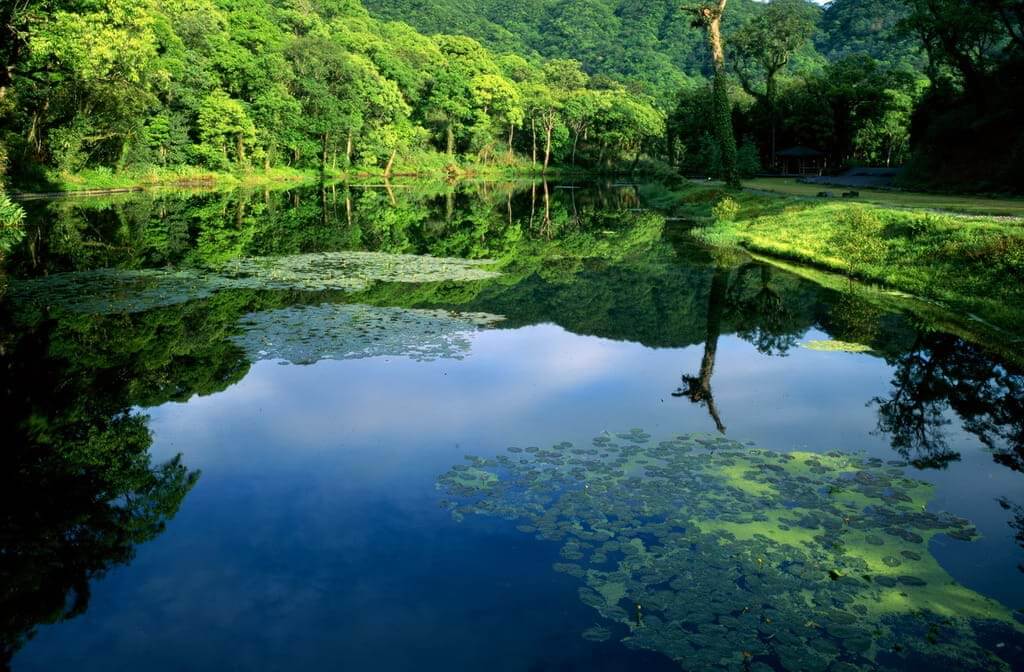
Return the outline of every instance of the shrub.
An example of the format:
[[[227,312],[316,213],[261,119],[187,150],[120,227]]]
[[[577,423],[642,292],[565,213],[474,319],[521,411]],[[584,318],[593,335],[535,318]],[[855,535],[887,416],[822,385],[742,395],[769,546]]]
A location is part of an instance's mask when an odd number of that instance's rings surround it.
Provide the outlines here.
[[[734,221],[740,210],[740,206],[735,200],[727,196],[719,200],[712,209],[712,215],[715,221]]]
[[[24,211],[18,204],[14,203],[4,191],[0,188],[0,257],[9,250],[21,239],[24,234],[22,227],[25,215]]]
[[[887,246],[885,240],[885,226],[876,214],[867,208],[860,206],[854,206],[845,209],[839,214],[835,233],[829,238],[829,248],[834,256],[844,261],[851,275],[860,270],[862,266],[878,264],[884,260],[887,254]]]

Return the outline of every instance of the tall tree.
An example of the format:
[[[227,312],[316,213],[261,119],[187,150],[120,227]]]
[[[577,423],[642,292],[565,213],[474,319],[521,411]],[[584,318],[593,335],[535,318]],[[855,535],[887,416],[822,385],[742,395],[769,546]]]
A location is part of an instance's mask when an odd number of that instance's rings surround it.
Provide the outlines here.
[[[766,107],[770,128],[770,165],[774,168],[776,164],[776,136],[778,123],[777,106],[777,79],[779,74],[789,63],[793,54],[807,43],[814,33],[816,26],[814,10],[805,0],[772,0],[756,18],[743,26],[730,41],[733,67],[744,90],[759,100]],[[760,88],[754,79],[763,79],[764,89]]]
[[[720,147],[723,179],[731,186],[740,186],[737,164],[737,152],[734,132],[732,125],[732,109],[728,94],[728,83],[725,60],[725,53],[721,29],[722,21],[728,0],[715,0],[711,2],[688,2],[683,9],[693,16],[693,26],[704,29],[706,33],[713,69],[713,107],[715,135]]]

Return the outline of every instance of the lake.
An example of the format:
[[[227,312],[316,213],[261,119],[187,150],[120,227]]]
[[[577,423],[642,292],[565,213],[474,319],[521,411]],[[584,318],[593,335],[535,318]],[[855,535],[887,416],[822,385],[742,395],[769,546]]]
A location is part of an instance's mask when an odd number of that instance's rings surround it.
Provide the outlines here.
[[[671,220],[644,206],[657,185],[480,184],[333,186],[225,193],[154,193],[28,202],[28,236],[8,260],[0,328],[5,446],[0,471],[0,660],[14,670],[805,670],[1020,670],[1024,659],[1024,344],[929,303],[694,242],[691,222]]]

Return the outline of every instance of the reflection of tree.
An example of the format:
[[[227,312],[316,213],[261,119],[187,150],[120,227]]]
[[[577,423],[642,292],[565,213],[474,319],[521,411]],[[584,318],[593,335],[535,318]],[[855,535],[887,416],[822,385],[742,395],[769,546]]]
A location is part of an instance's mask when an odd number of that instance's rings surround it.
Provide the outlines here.
[[[1014,532],[1014,539],[1021,548],[1024,549],[1024,506],[1011,502],[1007,497],[1003,497],[996,500],[1004,510],[1011,511],[1013,515],[1013,519],[1008,524]],[[1017,565],[1019,570],[1024,574],[1024,561]]]
[[[5,430],[0,470],[0,666],[6,667],[17,650],[33,636],[38,625],[55,623],[78,616],[88,608],[91,582],[112,567],[131,561],[136,546],[159,535],[199,477],[176,458],[154,465],[149,456],[151,438],[145,417],[129,412],[134,405],[160,403],[170,397],[188,398],[197,387],[209,387],[231,367],[223,347],[204,354],[201,345],[185,338],[176,347],[169,342],[181,336],[176,329],[189,329],[190,319],[177,308],[141,317],[85,318],[18,326],[21,337],[7,344],[0,356],[0,367],[6,373],[0,386],[0,412]],[[225,360],[225,366],[214,366],[218,358]]]
[[[948,334],[920,332],[912,347],[889,360],[895,368],[889,397],[873,399],[879,411],[878,429],[889,436],[893,448],[921,467],[942,467],[959,458],[957,453],[949,449],[944,430],[951,422],[949,412],[955,413],[965,430],[973,434],[992,452],[996,461],[1016,470],[1024,470],[1024,374],[1010,370],[993,359],[982,349]]]
[[[751,343],[763,354],[784,356],[796,343],[797,337],[809,324],[810,316],[792,311],[780,291],[772,287],[772,270],[770,266],[754,262],[741,264],[734,274],[728,259],[716,261],[708,296],[704,351],[698,375],[682,375],[683,385],[672,394],[677,397],[685,397],[693,402],[706,406],[719,432],[724,433],[726,429],[715,403],[711,384],[717,353],[718,340],[726,323],[741,338]]]
[[[883,311],[860,294],[855,284],[851,281],[848,287],[835,301],[832,305],[827,318],[827,326],[833,337],[853,343],[870,344],[879,336],[881,322]]]
[[[7,445],[0,460],[0,511],[4,512],[0,542],[0,576],[4,587],[0,599],[0,663],[8,665],[13,654],[33,635],[38,625],[62,622],[85,612],[89,604],[91,581],[104,575],[108,568],[131,561],[135,546],[157,537],[198,478],[198,472],[190,472],[175,458],[161,465],[152,465],[147,454],[151,441],[144,417],[122,415],[105,422],[93,420],[88,427],[60,428],[53,438],[69,433],[82,433],[76,441],[61,440],[61,448],[20,439],[17,446]]]
[[[682,375],[683,386],[673,393],[673,396],[688,398],[691,402],[705,405],[719,432],[725,434],[726,428],[721,419],[715,402],[711,385],[717,353],[717,348],[729,285],[729,270],[717,266],[713,274],[709,292],[704,351],[698,376]]]
[[[802,325],[795,322],[793,312],[786,306],[781,293],[771,287],[772,267],[766,264],[749,263],[741,267],[729,290],[727,300],[729,316],[738,336],[754,345],[757,350],[764,354],[785,356],[790,349],[795,346]],[[752,289],[748,278],[756,272],[757,278]]]
[[[889,436],[892,447],[906,458],[911,459],[917,468],[945,468],[949,463],[960,459],[959,453],[949,450],[943,428],[951,422],[945,417],[948,406],[946,384],[939,373],[938,364],[930,354],[921,350],[920,341],[912,350],[900,356],[893,378],[891,395],[888,399],[877,398],[873,401],[878,407],[878,430]]]

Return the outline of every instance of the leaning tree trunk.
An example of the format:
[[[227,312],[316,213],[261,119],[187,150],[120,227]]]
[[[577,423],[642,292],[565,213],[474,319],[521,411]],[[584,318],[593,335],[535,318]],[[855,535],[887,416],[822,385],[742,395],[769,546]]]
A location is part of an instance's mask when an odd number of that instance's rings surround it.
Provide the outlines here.
[[[397,149],[394,149],[391,154],[387,162],[384,173],[384,178],[386,179],[390,177],[397,152]]]

